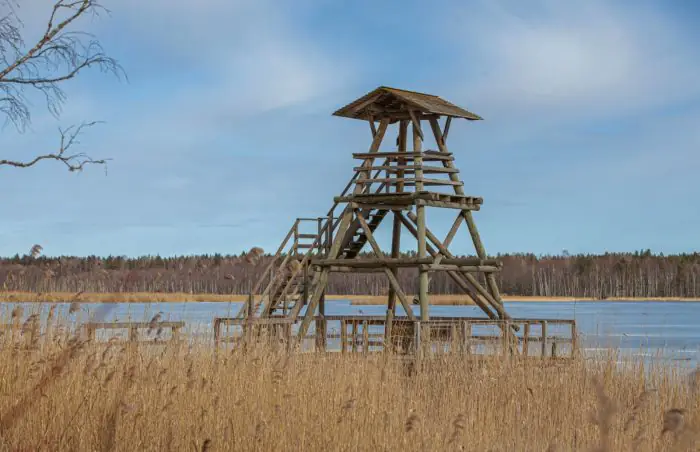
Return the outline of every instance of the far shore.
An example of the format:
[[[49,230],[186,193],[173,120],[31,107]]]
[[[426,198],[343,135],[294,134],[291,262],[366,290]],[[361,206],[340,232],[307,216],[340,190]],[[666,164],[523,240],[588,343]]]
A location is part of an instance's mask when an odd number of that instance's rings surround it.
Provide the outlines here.
[[[70,302],[117,303],[148,303],[171,302],[244,302],[249,296],[242,294],[212,294],[202,293],[198,294],[184,293],[142,292],[109,293],[87,292],[72,293],[68,292],[47,292],[43,293],[10,291],[0,291],[0,302],[36,302],[41,303]],[[508,302],[565,302],[588,301],[637,301],[700,302],[700,298],[656,297],[645,298],[623,297],[611,297],[602,300],[590,297],[558,297],[503,295],[502,300]],[[359,295],[327,295],[326,301],[343,300],[349,300],[354,305],[386,305],[387,296]],[[474,305],[473,299],[465,295],[437,295],[430,295],[430,304],[435,305]],[[409,300],[413,299],[414,295],[407,295]]]

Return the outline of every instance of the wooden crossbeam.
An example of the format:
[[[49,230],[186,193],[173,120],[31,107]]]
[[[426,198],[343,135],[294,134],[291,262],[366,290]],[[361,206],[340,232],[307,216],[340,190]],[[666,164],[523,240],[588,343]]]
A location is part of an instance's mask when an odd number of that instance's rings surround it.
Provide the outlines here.
[[[446,144],[447,136],[449,132],[452,119],[452,117],[448,116],[442,133],[442,138],[443,144]]]
[[[403,172],[408,173],[414,173],[417,168],[415,165],[382,165],[380,166],[371,166],[370,170],[384,171],[390,173],[399,173]],[[438,174],[459,173],[459,169],[453,168],[436,167],[428,166],[423,166],[422,169],[425,173]],[[366,170],[368,168],[358,167],[354,167],[353,170],[357,172]]]
[[[475,277],[467,272],[463,272],[463,277],[487,300],[498,313],[501,319],[510,319],[510,318],[503,308],[502,304],[497,302],[494,298],[479,282]],[[426,228],[426,237],[435,245],[439,252],[446,256],[448,258],[452,258],[454,257],[432,232]],[[409,211],[408,215],[409,219],[415,224],[417,221],[417,216]]]
[[[409,160],[414,160],[417,158],[421,158],[425,161],[444,161],[446,160],[451,161],[455,159],[451,154],[447,154],[427,151],[423,152],[404,152],[406,153],[390,151],[392,152],[382,151],[384,152],[364,153],[353,153],[353,158],[360,160],[364,160],[370,158],[402,159]]]
[[[402,184],[409,186],[417,186],[420,184],[427,186],[442,186],[463,185],[463,182],[459,181],[455,182],[455,181],[439,179],[425,178],[420,178],[417,177],[413,178],[368,178],[356,181],[356,184],[360,185],[365,184],[382,183],[391,185]],[[414,172],[422,171],[422,169],[418,169]]]
[[[401,288],[399,283],[393,272],[388,268],[385,267],[385,273],[386,273],[390,283],[403,306],[409,319],[415,320],[415,317],[412,312],[410,304],[409,304],[405,294]],[[376,257],[380,259],[386,259],[374,237],[360,210],[356,208],[355,213],[364,231]]]
[[[463,218],[461,215],[458,215],[446,237],[443,242],[445,247],[449,248],[449,246],[454,238],[462,222]],[[434,270],[442,262],[445,256],[441,254],[441,255],[437,256],[431,266]],[[431,278],[429,276],[428,285],[430,285]]]
[[[459,272],[455,271],[447,271],[448,275],[455,281],[459,287],[467,293],[489,318],[496,320],[499,319],[498,315],[492,311],[492,308],[481,300],[463,278]],[[417,238],[417,232],[416,228],[405,216],[400,213],[395,213],[395,214],[410,233]],[[428,245],[427,250],[433,257],[437,257],[440,253]]]

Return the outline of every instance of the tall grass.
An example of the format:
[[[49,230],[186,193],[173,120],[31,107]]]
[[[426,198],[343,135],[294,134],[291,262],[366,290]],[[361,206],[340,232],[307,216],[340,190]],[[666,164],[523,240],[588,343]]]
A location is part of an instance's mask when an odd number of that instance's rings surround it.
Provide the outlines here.
[[[5,331],[0,352],[0,450],[261,450],[337,450],[602,451],[638,451],[693,450],[700,426],[700,397],[686,374],[661,366],[645,370],[641,363],[618,366],[613,356],[604,361],[549,364],[511,360],[471,361],[453,354],[417,362],[379,354],[367,356],[304,354],[291,355],[262,345],[244,350],[216,350],[204,344],[155,346],[120,343],[90,343],[71,336],[59,325],[54,325],[32,341],[28,333]]]

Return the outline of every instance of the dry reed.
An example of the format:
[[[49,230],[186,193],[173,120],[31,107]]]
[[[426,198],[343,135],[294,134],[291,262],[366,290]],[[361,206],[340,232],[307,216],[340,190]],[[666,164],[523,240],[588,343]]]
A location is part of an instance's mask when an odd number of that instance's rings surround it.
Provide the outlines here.
[[[656,365],[645,371],[640,363],[618,365],[613,355],[607,360],[561,364],[514,360],[475,361],[456,355],[445,355],[410,364],[389,355],[292,354],[260,345],[241,350],[221,349],[217,352],[209,344],[143,346],[116,342],[86,343],[58,328],[42,329],[40,348],[26,348],[13,343],[14,335],[1,336],[0,360],[0,442],[2,450],[260,450],[412,450],[531,451],[560,450],[634,451],[695,450],[698,441],[700,396],[693,389],[686,372]],[[68,320],[53,318],[54,323]],[[22,353],[12,353],[19,346]]]

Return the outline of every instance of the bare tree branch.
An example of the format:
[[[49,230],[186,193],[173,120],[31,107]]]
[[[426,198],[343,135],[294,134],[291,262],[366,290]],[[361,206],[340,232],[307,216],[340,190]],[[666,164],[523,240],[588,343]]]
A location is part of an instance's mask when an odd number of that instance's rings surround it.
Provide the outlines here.
[[[57,153],[39,155],[30,161],[24,162],[0,159],[0,166],[10,166],[20,168],[25,168],[30,167],[44,160],[53,160],[58,161],[66,165],[69,171],[81,171],[87,165],[92,164],[105,165],[110,159],[103,159],[95,160],[83,153],[71,154],[69,151],[73,145],[79,144],[78,137],[84,128],[91,127],[99,122],[91,122],[89,123],[84,123],[78,126],[72,126],[64,130],[59,130],[61,136],[59,149]]]
[[[0,113],[22,133],[31,121],[31,115],[25,89],[36,89],[44,95],[50,112],[58,118],[66,96],[60,84],[76,77],[85,69],[93,67],[120,77],[126,75],[116,60],[106,55],[100,44],[91,34],[70,30],[81,17],[108,11],[100,5],[97,0],[56,0],[50,13],[44,33],[30,48],[26,46],[21,31],[23,25],[16,12],[19,7],[7,0],[0,0]],[[72,171],[81,170],[86,164],[105,164],[106,159],[95,160],[82,153],[69,155],[67,152],[83,129],[98,123],[91,122],[61,130],[61,143],[57,152],[37,156],[32,160],[25,162],[0,159],[0,166],[4,165],[22,168],[30,167],[43,160],[54,160],[62,162]],[[3,6],[7,13],[2,12]]]

